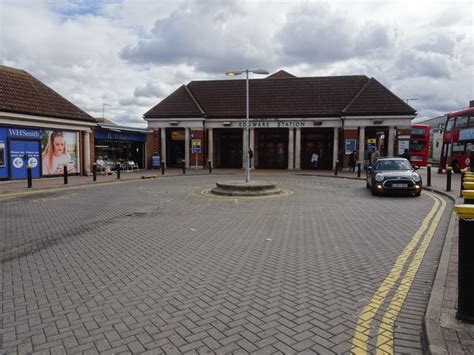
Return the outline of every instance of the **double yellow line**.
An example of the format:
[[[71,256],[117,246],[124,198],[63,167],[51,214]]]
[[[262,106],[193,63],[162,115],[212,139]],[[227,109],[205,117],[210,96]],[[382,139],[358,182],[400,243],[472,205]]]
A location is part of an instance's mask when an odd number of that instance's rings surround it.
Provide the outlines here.
[[[400,255],[398,256],[392,269],[373,296],[369,303],[363,309],[359,317],[354,335],[352,341],[352,347],[351,352],[354,354],[368,354],[369,339],[373,321],[379,310],[384,303],[387,296],[390,291],[396,288],[388,306],[386,308],[381,322],[377,330],[376,349],[377,354],[394,354],[393,339],[393,335],[394,323],[401,309],[428,247],[446,207],[446,202],[442,199],[428,192],[424,193],[434,200],[434,205],[428,214],[424,219],[420,227],[413,236]],[[402,274],[408,259],[413,255],[404,275]],[[401,277],[397,288],[396,284]]]

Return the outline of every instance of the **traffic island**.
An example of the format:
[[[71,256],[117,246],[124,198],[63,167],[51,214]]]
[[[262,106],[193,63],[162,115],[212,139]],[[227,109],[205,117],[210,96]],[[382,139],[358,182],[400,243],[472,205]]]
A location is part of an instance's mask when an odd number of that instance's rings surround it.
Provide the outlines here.
[[[243,182],[233,181],[231,182],[217,182],[216,187],[210,190],[209,193],[220,196],[231,196],[250,197],[263,196],[278,195],[283,193],[283,190],[277,187],[275,183],[258,181],[252,182]]]

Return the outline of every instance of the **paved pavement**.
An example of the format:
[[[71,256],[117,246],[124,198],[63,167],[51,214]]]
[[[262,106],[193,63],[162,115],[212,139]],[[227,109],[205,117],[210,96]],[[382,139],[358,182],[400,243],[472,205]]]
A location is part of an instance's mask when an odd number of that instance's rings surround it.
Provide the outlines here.
[[[455,316],[457,308],[458,286],[458,220],[455,213],[453,213],[439,265],[433,289],[424,322],[424,339],[427,352],[439,354],[474,354],[474,325],[461,322],[457,320]],[[461,178],[459,174],[452,175],[452,191],[446,192],[446,175],[434,173],[432,176],[432,188],[445,193],[451,197],[458,204],[462,204],[464,199],[460,197],[460,188]],[[426,169],[421,169],[420,172],[426,184]]]
[[[135,353],[227,353],[339,353],[390,348],[397,353],[422,353],[421,326],[449,220],[450,202],[429,193],[418,198],[396,197],[372,197],[362,181],[256,171],[254,178],[268,178],[293,191],[291,196],[255,199],[207,198],[200,195],[201,190],[213,186],[216,180],[236,180],[232,175],[202,175],[115,182],[27,194],[0,195],[2,279],[2,352]]]

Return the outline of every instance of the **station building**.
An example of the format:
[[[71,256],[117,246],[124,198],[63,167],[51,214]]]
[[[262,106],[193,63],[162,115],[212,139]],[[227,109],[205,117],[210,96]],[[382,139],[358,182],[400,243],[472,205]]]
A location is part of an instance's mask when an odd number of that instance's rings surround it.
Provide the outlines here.
[[[409,128],[416,111],[375,79],[362,75],[319,77],[296,77],[284,71],[280,71],[263,79],[249,79],[249,138],[246,127],[246,80],[233,79],[205,81],[194,81],[182,86],[145,113],[144,117],[150,129],[159,131],[159,152],[168,167],[179,166],[184,158],[187,167],[195,164],[191,143],[192,138],[202,141],[202,151],[197,157],[198,165],[203,166],[209,161],[217,168],[242,168],[245,163],[244,143],[247,138],[253,153],[253,166],[258,169],[311,169],[311,156],[315,151],[320,155],[320,169],[333,169],[338,159],[347,165],[349,155],[356,149],[360,161],[367,161],[371,151],[378,150],[380,156],[391,156],[397,153],[397,131]]]

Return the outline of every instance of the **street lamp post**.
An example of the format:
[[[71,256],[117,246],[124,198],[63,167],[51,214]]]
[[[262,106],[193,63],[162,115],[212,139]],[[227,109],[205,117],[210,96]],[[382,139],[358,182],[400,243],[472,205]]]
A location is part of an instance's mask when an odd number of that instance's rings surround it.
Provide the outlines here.
[[[250,182],[250,134],[249,127],[250,129],[249,114],[249,73],[265,75],[270,73],[266,70],[262,69],[254,69],[252,70],[248,69],[243,70],[233,70],[226,72],[226,76],[235,76],[240,75],[244,73],[246,74],[246,136],[247,134],[246,141],[246,146],[243,148],[247,151],[246,158],[246,183]]]

